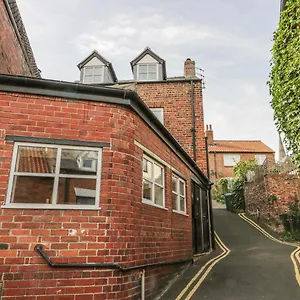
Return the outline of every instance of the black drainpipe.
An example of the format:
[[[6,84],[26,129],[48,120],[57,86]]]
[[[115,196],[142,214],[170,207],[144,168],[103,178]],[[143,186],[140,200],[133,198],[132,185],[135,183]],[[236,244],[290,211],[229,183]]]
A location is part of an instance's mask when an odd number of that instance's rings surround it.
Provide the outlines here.
[[[155,266],[161,266],[177,264],[189,262],[193,262],[193,258],[190,258],[186,259],[167,262],[166,261],[162,262],[153,263],[128,267],[123,267],[119,264],[115,263],[53,263],[49,257],[45,252],[42,245],[38,244],[34,248],[36,252],[38,252],[41,256],[47,263],[50,267],[57,268],[93,268],[112,269],[116,269],[121,271],[124,272],[133,270],[143,268]]]
[[[191,81],[191,96],[192,114],[192,128],[191,130],[192,134],[193,152],[193,156],[195,163],[196,161],[196,136],[195,119],[195,109],[194,92],[194,83],[195,82]]]
[[[212,246],[211,244],[212,249],[215,249],[215,240],[214,229],[213,210],[212,206],[211,189],[213,183],[210,182],[210,171],[209,160],[208,141],[208,137],[205,137],[206,156],[207,170],[207,176],[209,180],[208,201],[209,203],[210,218],[211,236],[211,240]]]

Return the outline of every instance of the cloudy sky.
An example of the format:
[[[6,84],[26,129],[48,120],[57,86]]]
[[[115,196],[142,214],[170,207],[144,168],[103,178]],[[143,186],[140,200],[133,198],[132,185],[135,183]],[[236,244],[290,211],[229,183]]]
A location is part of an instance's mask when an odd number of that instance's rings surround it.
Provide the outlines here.
[[[76,66],[95,49],[112,63],[119,79],[131,79],[132,75],[129,62],[133,59],[147,46],[167,61],[167,76],[183,76],[183,63],[188,56],[196,61],[196,66],[204,69],[206,88],[204,94],[205,123],[213,125],[215,139],[259,139],[277,151],[278,145],[278,136],[275,129],[267,84],[269,71],[270,51],[272,44],[272,35],[278,24],[280,0],[154,0],[150,1],[136,0],[17,0],[37,62],[44,78],[72,81],[79,80],[79,71]]]

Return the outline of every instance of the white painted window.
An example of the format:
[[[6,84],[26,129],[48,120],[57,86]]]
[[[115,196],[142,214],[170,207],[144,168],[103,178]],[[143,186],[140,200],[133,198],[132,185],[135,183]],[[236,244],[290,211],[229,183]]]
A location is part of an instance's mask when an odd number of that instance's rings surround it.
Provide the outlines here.
[[[224,166],[231,166],[231,167],[236,165],[240,160],[240,155],[238,154],[225,154],[224,157]]]
[[[39,208],[88,208],[99,207],[100,189],[101,161],[102,149],[98,148],[40,144],[28,143],[15,143],[12,161],[6,204],[8,206],[26,208],[26,207]]]
[[[163,125],[164,123],[164,115],[163,108],[150,108],[151,110],[157,118]]]
[[[186,182],[175,174],[173,174],[172,177],[172,204],[173,210],[177,212],[186,213]]]
[[[156,63],[150,63],[148,64],[138,64],[137,67],[137,72],[138,74],[137,79],[141,81],[153,81],[158,79],[158,64]]]
[[[149,157],[144,155],[143,160],[143,202],[149,204],[161,207],[165,207],[165,198],[164,191],[165,193],[164,172],[164,167]]]
[[[255,155],[255,159],[256,159],[258,165],[262,165],[266,159],[266,155]]]
[[[83,68],[83,83],[89,84],[96,83],[103,83],[104,81],[104,66],[88,66]]]

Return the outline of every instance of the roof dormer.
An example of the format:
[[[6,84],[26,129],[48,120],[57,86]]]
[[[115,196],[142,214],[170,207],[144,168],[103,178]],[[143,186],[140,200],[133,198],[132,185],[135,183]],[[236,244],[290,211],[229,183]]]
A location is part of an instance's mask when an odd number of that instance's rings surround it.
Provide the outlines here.
[[[166,64],[164,60],[156,54],[147,46],[144,51],[140,54],[130,63],[133,71],[134,80],[139,81],[159,81],[166,80]]]
[[[114,70],[112,64],[103,57],[95,50],[89,55],[89,56],[77,65],[80,71],[80,82],[86,84],[91,84],[112,83],[117,82],[117,78]]]

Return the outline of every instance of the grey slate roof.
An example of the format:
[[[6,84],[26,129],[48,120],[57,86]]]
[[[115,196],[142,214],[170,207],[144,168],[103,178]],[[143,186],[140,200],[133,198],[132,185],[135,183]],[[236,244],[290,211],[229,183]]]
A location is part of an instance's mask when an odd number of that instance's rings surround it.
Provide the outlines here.
[[[22,20],[20,12],[17,5],[16,0],[4,0],[7,9],[13,25],[15,28],[16,34],[18,38],[31,71],[33,77],[41,78],[39,77],[41,77],[40,72],[40,71],[37,66],[32,49],[30,45],[29,39],[26,32],[24,24]]]

